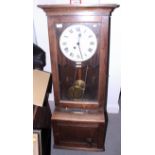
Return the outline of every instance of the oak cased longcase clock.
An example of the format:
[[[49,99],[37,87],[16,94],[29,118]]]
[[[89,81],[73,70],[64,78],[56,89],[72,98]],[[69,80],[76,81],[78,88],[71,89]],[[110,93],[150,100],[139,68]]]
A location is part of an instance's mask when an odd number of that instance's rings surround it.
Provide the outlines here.
[[[54,138],[54,146],[57,148],[76,149],[91,150],[93,151],[104,150],[104,144],[106,128],[105,110],[107,91],[108,69],[109,43],[110,21],[111,12],[119,5],[113,4],[108,5],[97,5],[93,6],[79,5],[39,5],[46,13],[48,20],[49,46],[50,46],[51,64],[53,80],[55,103],[55,110],[52,115],[52,119]]]

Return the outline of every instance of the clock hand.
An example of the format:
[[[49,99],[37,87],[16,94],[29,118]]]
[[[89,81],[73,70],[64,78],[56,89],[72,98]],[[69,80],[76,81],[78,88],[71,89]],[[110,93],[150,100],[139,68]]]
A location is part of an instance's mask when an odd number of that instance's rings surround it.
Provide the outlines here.
[[[77,43],[81,57],[82,61],[83,60],[83,56],[81,51],[80,44],[81,32],[78,36],[78,42]]]
[[[83,60],[83,57],[80,46],[79,42],[77,43],[81,57]]]

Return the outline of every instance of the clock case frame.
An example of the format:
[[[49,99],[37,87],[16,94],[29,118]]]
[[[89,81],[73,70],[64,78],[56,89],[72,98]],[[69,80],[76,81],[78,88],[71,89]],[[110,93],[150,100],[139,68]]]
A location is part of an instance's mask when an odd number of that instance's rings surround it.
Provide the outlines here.
[[[91,109],[103,109],[106,103],[108,72],[108,64],[109,50],[109,46],[110,16],[114,8],[118,7],[119,6],[115,4],[111,5],[98,5],[94,6],[76,5],[39,5],[39,7],[43,9],[46,13],[48,18],[48,23],[49,41],[51,60],[52,65],[51,65],[53,77],[53,81],[54,93],[56,107],[69,108]],[[58,62],[58,42],[55,29],[55,24],[60,23],[84,23],[101,23],[100,40],[100,45],[99,50],[98,48],[100,54],[99,65],[99,75],[98,94],[98,98],[96,102],[89,102],[69,101],[61,100],[60,97],[59,79]]]
[[[93,151],[104,150],[104,144],[106,128],[105,111],[107,96],[108,73],[109,55],[109,46],[110,24],[110,19],[112,11],[120,5],[113,4],[109,4],[107,5],[97,5],[93,6],[83,5],[39,5],[46,13],[48,20],[48,27],[49,41],[51,61],[51,65],[53,77],[53,84],[54,90],[55,104],[56,108],[53,114],[52,118],[54,137],[54,146],[58,148],[76,149],[93,150]],[[101,25],[99,42],[100,42],[98,49],[99,53],[99,74],[98,93],[98,97],[96,102],[92,102],[66,101],[60,99],[59,81],[58,62],[58,42],[56,34],[55,27],[54,29],[56,23],[100,23]],[[77,108],[82,110],[82,113],[79,114],[75,112],[75,114],[73,109],[77,109]],[[78,129],[79,133],[74,134]],[[89,133],[86,137],[84,133]]]

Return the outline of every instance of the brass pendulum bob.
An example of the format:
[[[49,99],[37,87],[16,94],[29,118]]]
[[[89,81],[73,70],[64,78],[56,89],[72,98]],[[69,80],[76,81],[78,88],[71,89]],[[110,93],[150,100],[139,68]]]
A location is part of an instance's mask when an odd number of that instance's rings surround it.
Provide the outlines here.
[[[68,91],[68,95],[70,99],[78,100],[83,98],[83,96],[85,88],[85,81],[82,80],[82,69],[81,68],[77,68],[77,77],[73,84],[69,89]]]

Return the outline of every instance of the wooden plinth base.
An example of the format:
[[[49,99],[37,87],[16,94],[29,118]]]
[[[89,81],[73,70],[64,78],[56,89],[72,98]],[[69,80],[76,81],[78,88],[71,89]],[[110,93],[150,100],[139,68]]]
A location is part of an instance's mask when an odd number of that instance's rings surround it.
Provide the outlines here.
[[[79,113],[65,112],[61,112],[55,111],[52,116],[53,129],[54,135],[54,144],[55,148],[72,149],[86,150],[93,151],[104,151],[104,147],[105,127],[105,120],[104,113],[91,114],[87,113]]]

